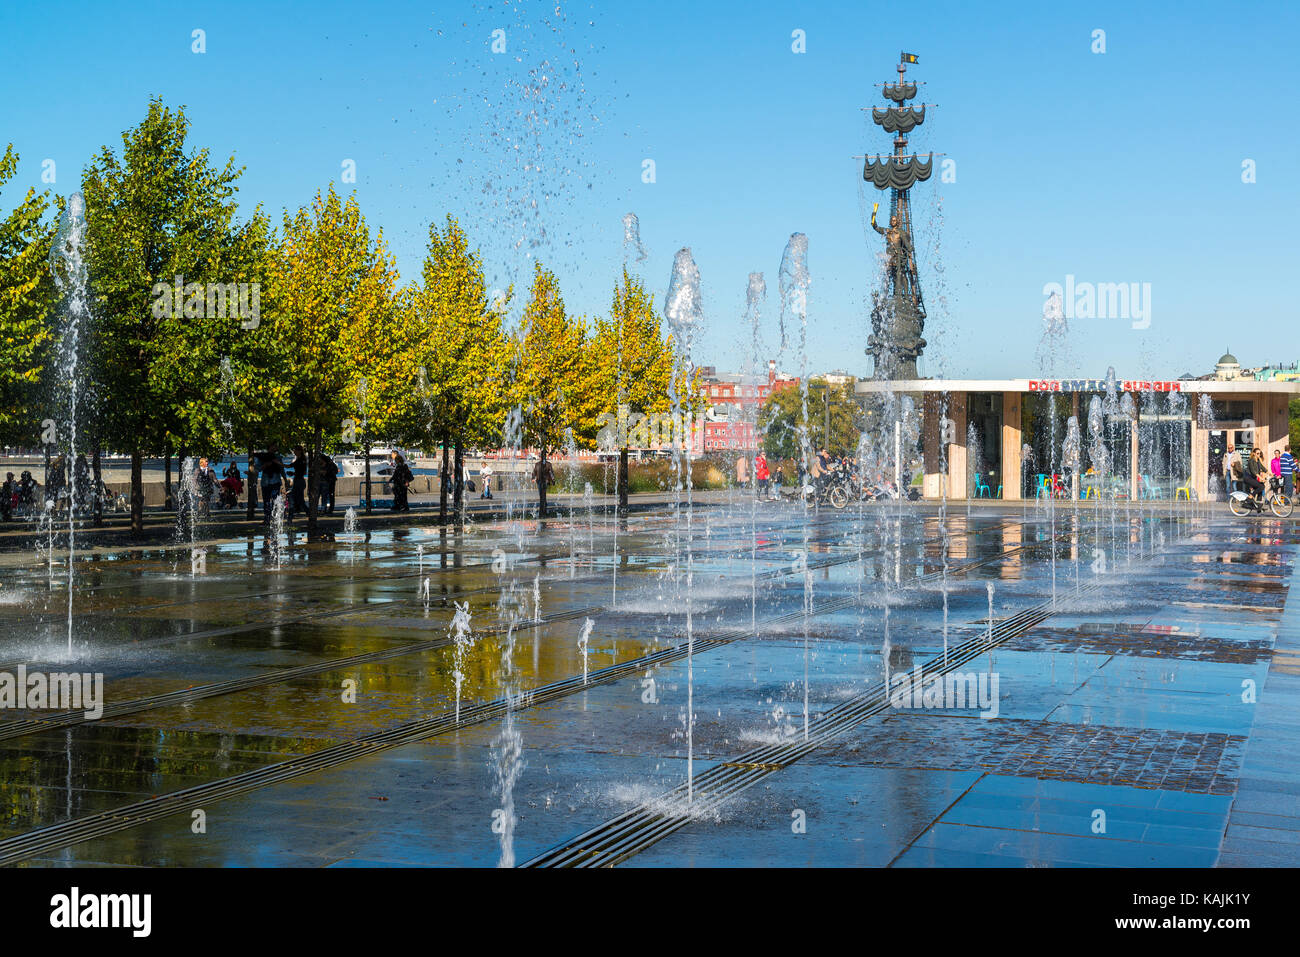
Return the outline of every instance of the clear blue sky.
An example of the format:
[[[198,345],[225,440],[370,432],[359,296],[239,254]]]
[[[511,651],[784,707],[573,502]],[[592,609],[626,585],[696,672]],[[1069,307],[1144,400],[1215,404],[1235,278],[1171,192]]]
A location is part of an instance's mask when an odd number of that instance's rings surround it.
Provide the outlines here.
[[[1,144],[12,140],[21,154],[19,175],[0,200],[40,182],[42,160],[56,160],[58,193],[71,192],[92,152],[141,120],[151,93],[188,108],[194,141],[245,166],[240,203],[278,211],[305,204],[355,160],[357,194],[371,226],[382,227],[404,277],[416,278],[430,221],[454,212],[482,248],[494,283],[525,293],[533,253],[556,270],[572,312],[603,312],[623,257],[621,216],[635,210],[650,257],[638,269],[662,301],[675,250],[690,245],[703,276],[707,329],[695,348],[697,362],[739,369],[750,348],[742,313],[748,272],[762,270],[768,281],[766,341],[775,343],[777,271],[785,241],[796,230],[810,237],[809,365],[869,375],[867,296],[876,275],[878,238],[863,231],[875,190],[862,187],[858,155],[890,148],[862,108],[884,104],[873,83],[893,78],[900,48],[921,56],[908,77],[926,81],[921,100],[936,104],[912,144],[956,160],[956,183],[931,180],[914,191],[922,274],[931,310],[922,373],[986,377],[1035,375],[1045,283],[1066,281],[1151,283],[1151,324],[1143,330],[1121,319],[1075,319],[1070,330],[1075,372],[1096,376],[1112,363],[1122,377],[1205,373],[1227,345],[1247,365],[1296,358],[1300,351],[1293,289],[1300,174],[1298,4],[1217,2],[825,4],[679,2],[578,4],[522,1],[516,4],[262,3],[40,3],[7,11],[0,41]],[[886,25],[884,12],[914,10],[910,22]],[[206,54],[191,53],[194,29],[206,31]],[[794,29],[806,31],[806,54],[791,52]],[[1244,159],[1256,161],[1257,183],[1242,183]],[[505,30],[506,54],[491,52],[494,29]],[[1091,52],[1095,29],[1105,30],[1106,53]],[[657,182],[641,182],[646,158],[655,161]]]

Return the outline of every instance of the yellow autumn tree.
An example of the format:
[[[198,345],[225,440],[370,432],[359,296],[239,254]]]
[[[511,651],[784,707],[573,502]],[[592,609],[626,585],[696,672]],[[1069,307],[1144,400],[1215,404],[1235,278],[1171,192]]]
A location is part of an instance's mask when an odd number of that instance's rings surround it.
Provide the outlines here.
[[[278,385],[289,390],[292,419],[298,435],[310,436],[313,466],[326,434],[333,434],[352,413],[356,373],[382,335],[391,310],[398,273],[379,230],[372,240],[354,193],[343,201],[331,185],[325,197],[318,193],[310,207],[285,215],[281,243],[271,266],[270,280],[276,305],[274,334],[286,361],[288,381]],[[309,527],[316,522],[316,482],[310,481]]]
[[[442,231],[436,223],[430,225],[428,250],[422,272],[424,287],[420,307],[431,327],[418,359],[423,370],[423,394],[429,407],[431,424],[442,447],[442,476],[457,476],[457,481],[441,483],[440,515],[445,520],[447,492],[452,491],[458,520],[463,517],[463,489],[458,477],[462,475],[465,449],[467,445],[499,445],[510,392],[509,373],[510,349],[503,325],[510,292],[498,301],[491,303],[479,253],[471,249],[464,230],[453,216],[447,215]],[[454,461],[449,462],[449,450],[454,450]]]
[[[530,295],[516,339],[514,397],[519,409],[524,443],[536,448],[540,455],[538,483],[540,514],[546,515],[546,489],[540,475],[549,469],[548,455],[564,445],[567,430],[571,430],[576,444],[587,449],[595,446],[596,422],[602,402],[602,383],[598,367],[600,356],[589,340],[587,325],[580,317],[568,317],[554,274],[536,262]]]
[[[627,507],[628,453],[631,432],[628,421],[631,417],[666,412],[670,404],[669,389],[673,374],[673,356],[670,339],[663,333],[661,319],[644,284],[624,267],[621,282],[615,286],[609,317],[598,319],[592,347],[597,356],[601,379],[600,413],[620,452],[618,483],[620,508]]]

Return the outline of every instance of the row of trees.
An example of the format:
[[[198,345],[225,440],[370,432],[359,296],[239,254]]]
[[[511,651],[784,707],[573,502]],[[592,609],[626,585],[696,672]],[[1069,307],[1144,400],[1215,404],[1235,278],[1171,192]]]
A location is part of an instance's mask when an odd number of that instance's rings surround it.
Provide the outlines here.
[[[455,457],[455,472],[467,447],[518,443],[546,454],[571,440],[580,448],[593,448],[601,413],[667,411],[673,348],[644,284],[625,270],[615,286],[608,315],[592,320],[567,312],[556,277],[537,262],[521,321],[512,329],[506,318],[515,290],[491,300],[481,260],[455,216],[432,224],[420,279],[403,283],[380,230],[371,230],[356,199],[329,188],[296,212],[285,212],[277,228],[260,206],[241,220],[236,199],[242,169],[188,146],[189,119],[154,99],[140,125],[123,133],[119,151],[104,146],[83,173],[91,318],[80,330],[75,382],[56,357],[72,348],[49,263],[60,254],[57,224],[68,200],[33,190],[0,223],[0,443],[67,447],[70,395],[77,395],[77,451],[112,449],[132,454],[132,527],[143,530],[142,462],[145,456],[306,445],[314,452],[383,439]],[[14,175],[19,160],[10,146],[0,164],[0,187]],[[45,419],[61,423],[55,442],[41,432]]]

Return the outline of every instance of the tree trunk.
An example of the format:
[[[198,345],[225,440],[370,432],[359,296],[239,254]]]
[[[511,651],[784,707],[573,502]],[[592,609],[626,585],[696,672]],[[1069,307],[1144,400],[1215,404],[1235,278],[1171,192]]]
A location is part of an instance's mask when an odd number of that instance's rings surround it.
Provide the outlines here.
[[[454,499],[455,519],[457,526],[463,525],[464,519],[464,502],[463,461],[463,436],[458,435],[454,444],[454,482],[453,486],[454,492]]]
[[[626,512],[628,505],[629,450],[625,447],[620,450],[617,476],[618,494],[618,507],[620,511]]]
[[[369,438],[367,434],[364,446],[364,479],[365,501],[365,514],[369,515],[372,514],[372,504],[371,499],[372,491],[372,487],[370,465],[370,449]]]
[[[449,439],[445,432],[441,439],[442,449],[441,467],[439,472],[440,486],[439,493],[440,497],[439,512],[439,523],[445,525],[447,518],[447,494],[448,490],[447,479],[449,468]]]
[[[132,537],[137,538],[143,537],[144,529],[143,515],[144,497],[142,476],[143,454],[139,448],[132,451],[131,466],[131,529]]]
[[[539,520],[547,517],[547,493],[546,468],[548,463],[546,447],[543,445],[538,465],[537,483],[539,498]]]
[[[253,467],[254,459],[254,450],[250,445],[248,456],[248,460],[245,478],[246,491],[248,495],[247,512],[247,519],[251,521],[255,520],[258,483],[255,479]]]
[[[96,444],[92,454],[92,523],[94,527],[103,527],[103,497],[101,493],[102,472],[101,451],[100,445]]]
[[[322,427],[317,426],[312,446],[309,452],[307,480],[308,504],[308,541],[313,538],[317,525],[317,510],[319,495],[320,468],[319,461],[320,450],[322,445]]]

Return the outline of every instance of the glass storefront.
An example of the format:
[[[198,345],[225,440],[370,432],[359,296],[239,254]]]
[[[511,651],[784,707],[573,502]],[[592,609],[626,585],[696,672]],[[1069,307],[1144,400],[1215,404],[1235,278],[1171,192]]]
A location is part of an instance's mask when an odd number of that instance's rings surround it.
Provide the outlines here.
[[[1083,451],[1082,455],[1080,495],[1086,497],[1101,495],[1128,498],[1131,492],[1132,420],[1124,413],[1128,405],[1117,400],[1108,416],[1105,393],[1080,393],[1079,400]],[[1101,413],[1100,417],[1090,414],[1095,407]],[[1136,403],[1132,410],[1137,415]]]
[[[1004,478],[1002,474],[1002,447],[1003,393],[972,393],[968,395],[967,418],[967,494],[971,497],[1002,497]]]
[[[1071,395],[1060,393],[1031,393],[1022,395],[1022,450],[1020,483],[1021,497],[1032,499],[1038,497],[1038,489],[1050,487],[1050,476],[1062,473],[1062,447],[1067,431],[1067,422],[1072,413]]]
[[[1192,483],[1191,447],[1192,425],[1192,412],[1186,395],[1179,393],[1142,395],[1137,403],[1139,416],[1139,495],[1157,498],[1174,498],[1179,488],[1190,488]]]

